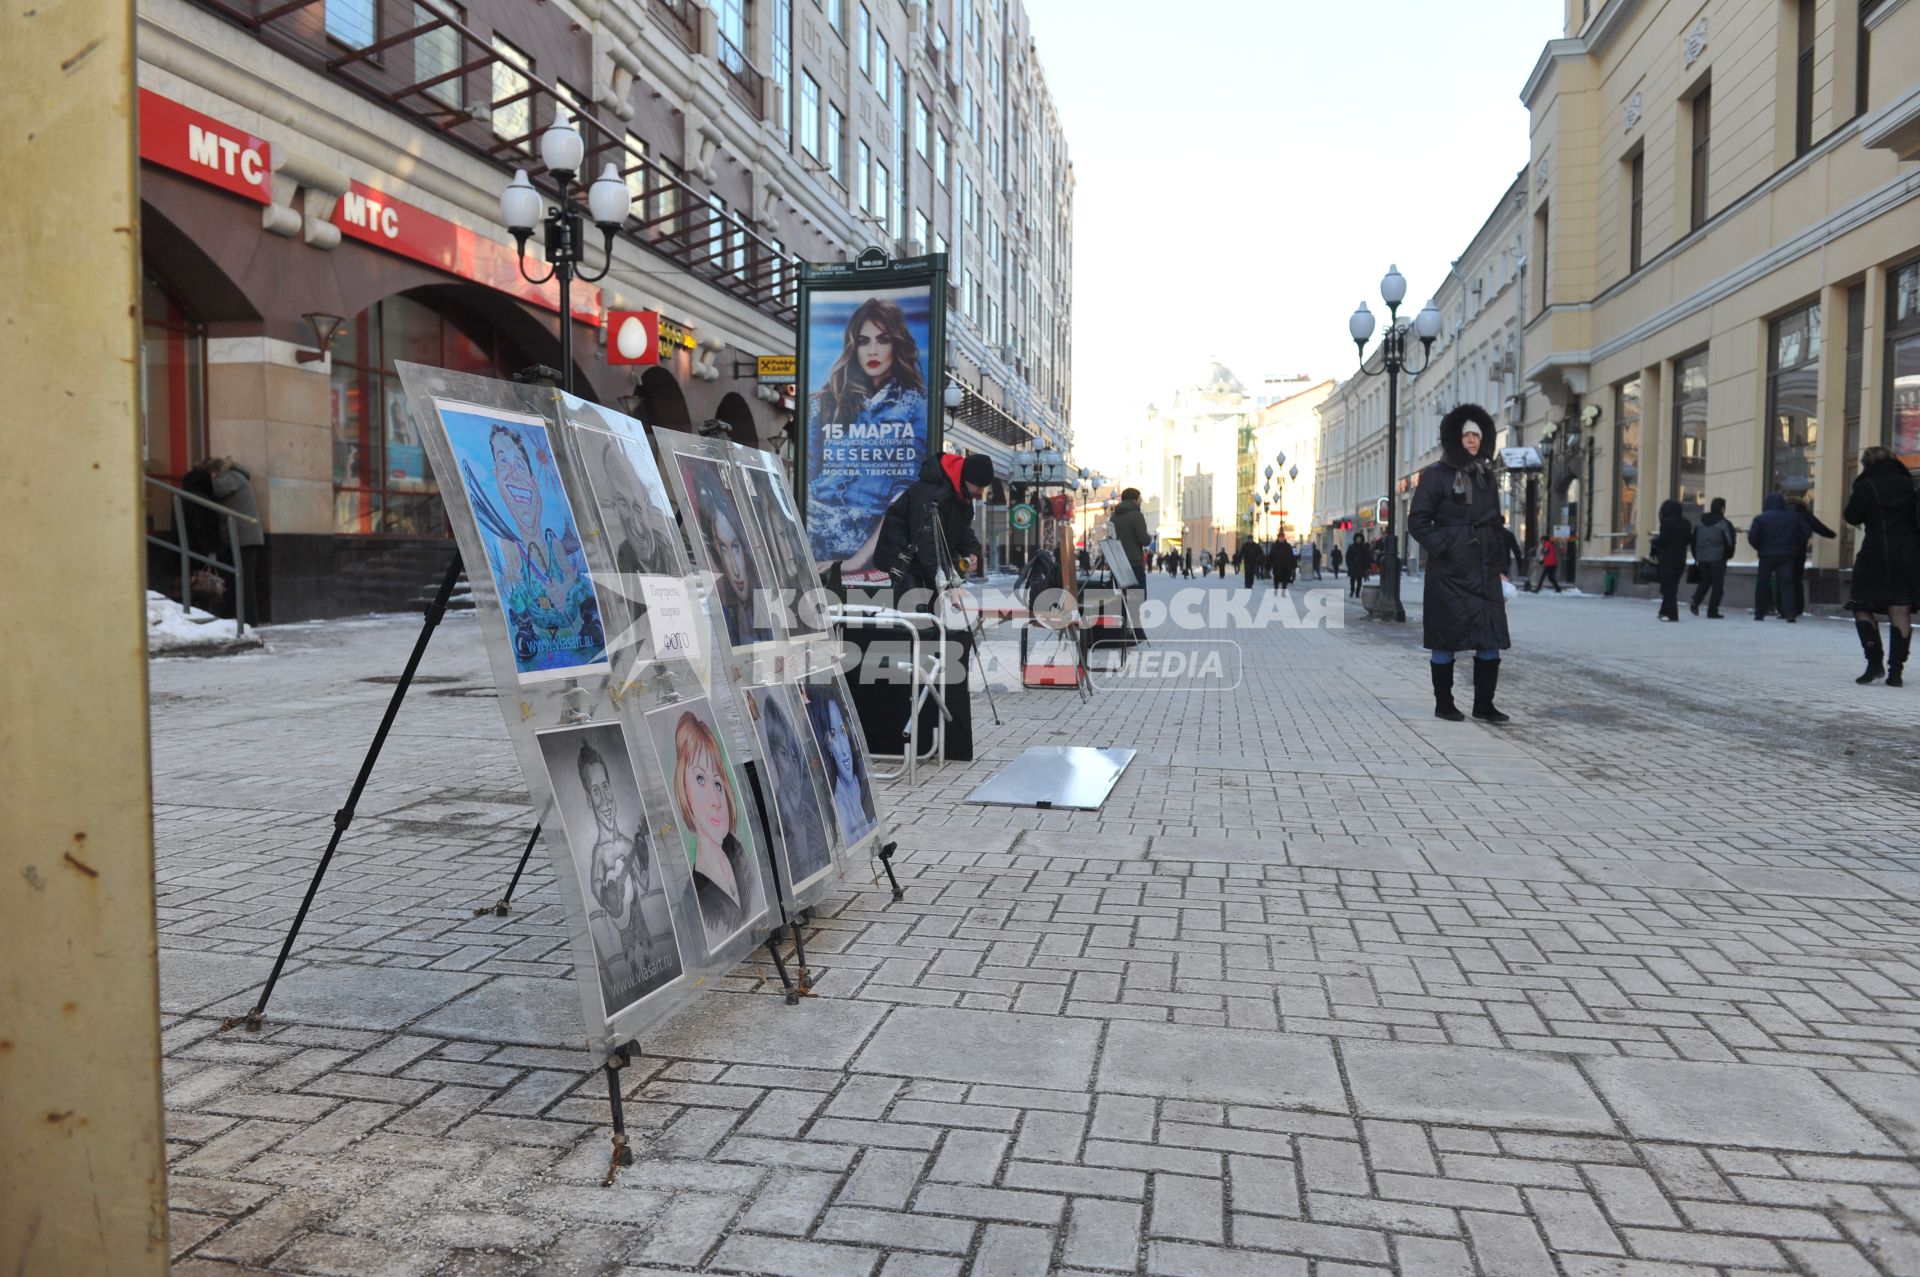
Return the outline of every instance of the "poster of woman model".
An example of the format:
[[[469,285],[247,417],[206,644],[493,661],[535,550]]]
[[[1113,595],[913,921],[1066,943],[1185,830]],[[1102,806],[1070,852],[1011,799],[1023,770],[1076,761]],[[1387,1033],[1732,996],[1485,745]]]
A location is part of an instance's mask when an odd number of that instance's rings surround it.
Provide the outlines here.
[[[683,970],[663,873],[657,864],[631,758],[618,722],[550,730],[535,734],[585,903],[605,1018],[610,1019],[678,980]]]
[[[928,451],[932,305],[929,285],[919,285],[864,291],[822,292],[811,295],[807,323],[807,523],[813,555],[822,568],[838,561],[847,580],[878,573],[873,560],[882,516],[890,503],[913,482]]]
[[[710,570],[715,574],[715,599],[720,609],[730,645],[735,649],[774,638],[767,621],[768,611],[758,606],[763,576],[750,543],[747,524],[727,484],[722,463],[708,458],[682,454],[675,458],[693,508],[689,513],[695,520]]]
[[[835,817],[843,847],[851,849],[877,828],[877,816],[864,756],[853,736],[858,727],[836,677],[814,678],[803,684],[810,727],[825,766]]]
[[[717,735],[710,702],[704,696],[663,706],[647,713],[646,720],[675,809],[683,848],[691,865],[707,954],[710,958],[767,911],[767,897],[751,835],[751,816],[741,795],[734,769]]]
[[[524,683],[604,673],[609,671],[600,602],[585,562],[577,521],[561,481],[547,426],[541,418],[437,398],[433,402],[445,429],[459,480],[470,504],[486,555],[488,569],[506,620],[519,679]]]
[[[775,684],[747,690],[763,755],[770,765],[773,795],[784,846],[790,895],[796,896],[831,867],[832,839],[816,778],[823,771],[812,738],[789,685]]]

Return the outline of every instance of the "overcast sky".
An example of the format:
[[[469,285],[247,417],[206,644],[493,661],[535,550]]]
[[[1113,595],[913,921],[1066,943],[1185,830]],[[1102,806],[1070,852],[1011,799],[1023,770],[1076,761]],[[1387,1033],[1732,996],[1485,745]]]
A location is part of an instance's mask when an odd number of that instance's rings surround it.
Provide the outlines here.
[[[1362,297],[1383,318],[1377,281],[1396,262],[1409,282],[1408,309],[1425,304],[1528,157],[1528,117],[1518,95],[1545,42],[1562,34],[1559,0],[1478,0],[1470,5],[1397,0],[1366,4],[1319,0],[1195,0],[1173,5],[1135,0],[1024,0],[1075,167],[1073,418],[1078,456],[1097,467],[1118,460],[1110,441],[1137,429],[1149,401],[1166,407],[1176,387],[1196,381],[1210,358],[1222,359],[1250,389],[1267,372],[1345,378],[1355,366],[1346,320]]]

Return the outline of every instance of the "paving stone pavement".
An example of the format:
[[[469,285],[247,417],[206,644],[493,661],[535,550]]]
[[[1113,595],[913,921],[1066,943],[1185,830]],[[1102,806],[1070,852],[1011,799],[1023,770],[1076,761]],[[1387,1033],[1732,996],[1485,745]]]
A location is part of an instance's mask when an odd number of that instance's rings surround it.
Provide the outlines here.
[[[220,1017],[248,1007],[301,895],[418,623],[413,617],[276,628],[265,655],[156,662],[152,680],[163,1010],[176,1272],[184,1274],[790,1274],[799,1277],[995,1277],[999,1275],[1643,1277],[1920,1274],[1920,738],[1920,689],[1860,688],[1850,625],[1654,624],[1650,602],[1568,597],[1518,599],[1501,693],[1510,728],[1433,721],[1416,625],[1211,632],[1242,644],[1237,688],[1000,691],[1000,728],[976,705],[980,760],[882,791],[900,833],[905,901],[852,881],[817,914],[808,938],[820,997],[786,1008],[763,961],[747,964],[656,1037],[623,1081],[638,1161],[604,1190],[608,1109],[602,1077],[585,1071],[560,902],[537,856],[510,917],[471,915],[505,884],[529,819],[472,619],[452,619],[436,639],[260,1033],[218,1032]],[[1130,745],[1142,752],[1100,812],[967,806],[970,788],[1032,744]],[[1195,637],[1163,629],[1149,652]]]

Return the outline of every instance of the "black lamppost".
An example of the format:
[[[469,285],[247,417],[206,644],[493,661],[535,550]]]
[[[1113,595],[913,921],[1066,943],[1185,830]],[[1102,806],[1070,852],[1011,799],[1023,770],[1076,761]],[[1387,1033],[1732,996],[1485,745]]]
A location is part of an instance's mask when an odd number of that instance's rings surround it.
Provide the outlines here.
[[[1386,561],[1383,566],[1381,593],[1376,607],[1384,614],[1389,610],[1393,621],[1404,622],[1406,617],[1400,596],[1400,555],[1397,537],[1397,385],[1402,370],[1417,376],[1430,362],[1431,346],[1441,330],[1441,315],[1430,300],[1410,325],[1397,320],[1397,312],[1406,295],[1406,281],[1392,265],[1381,283],[1381,294],[1389,310],[1389,324],[1380,348],[1382,366],[1376,370],[1367,368],[1365,347],[1374,330],[1375,320],[1363,299],[1349,320],[1349,331],[1361,355],[1360,370],[1363,375],[1386,375],[1388,386],[1386,516]],[[1420,368],[1406,367],[1407,337],[1410,331],[1422,342],[1423,362]]]
[[[606,163],[602,175],[587,188],[587,205],[584,210],[571,194],[586,150],[583,138],[565,111],[557,111],[552,124],[540,137],[540,157],[557,185],[559,205],[547,208],[544,223],[547,272],[535,278],[525,267],[525,251],[545,200],[529,180],[524,169],[517,169],[501,196],[502,217],[517,244],[520,274],[535,286],[557,278],[559,292],[562,387],[568,394],[574,391],[574,364],[572,352],[571,282],[576,278],[588,283],[603,279],[611,269],[612,240],[631,210],[631,191],[613,162]],[[597,273],[584,273],[579,269],[585,258],[584,222],[589,216],[603,234],[606,261]]]

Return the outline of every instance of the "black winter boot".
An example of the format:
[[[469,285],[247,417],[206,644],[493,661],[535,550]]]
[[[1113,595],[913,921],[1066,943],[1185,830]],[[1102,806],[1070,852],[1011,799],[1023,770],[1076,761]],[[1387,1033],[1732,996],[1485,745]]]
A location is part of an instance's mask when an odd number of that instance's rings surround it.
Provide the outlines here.
[[[1859,684],[1865,685],[1874,682],[1886,672],[1883,662],[1883,649],[1879,634],[1877,622],[1856,619],[1856,630],[1867,661],[1865,672],[1854,681]]]
[[[1453,697],[1454,663],[1440,664],[1430,664],[1435,702],[1434,714],[1436,718],[1448,721],[1464,721],[1466,716],[1456,706]]]
[[[1498,685],[1500,659],[1484,660],[1476,658],[1474,662],[1474,703],[1472,713],[1473,718],[1496,724],[1503,724],[1509,722],[1511,717],[1500,712],[1494,705],[1493,700]]]
[[[1903,686],[1903,670],[1909,656],[1911,645],[1911,633],[1904,633],[1892,628],[1889,637],[1889,653],[1886,678],[1886,685],[1896,687]]]

